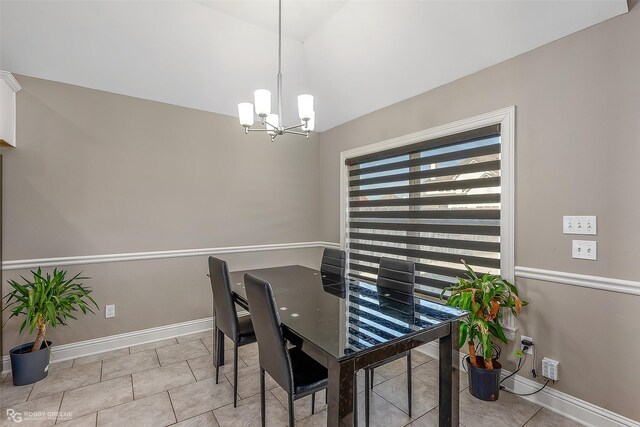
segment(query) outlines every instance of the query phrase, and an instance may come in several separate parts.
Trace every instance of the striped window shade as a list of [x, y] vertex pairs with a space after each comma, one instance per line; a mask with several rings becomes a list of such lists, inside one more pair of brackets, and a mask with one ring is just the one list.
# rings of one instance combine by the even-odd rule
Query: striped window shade
[[440, 138], [352, 158], [346, 160], [349, 175], [347, 237], [346, 243], [349, 254], [349, 273], [352, 277], [375, 281], [380, 256], [413, 260], [416, 265], [416, 292], [438, 297], [442, 288], [456, 282], [456, 277], [467, 274], [460, 262], [462, 258], [479, 273], [500, 273], [500, 244], [501, 182], [500, 171], [501, 145], [499, 124]]

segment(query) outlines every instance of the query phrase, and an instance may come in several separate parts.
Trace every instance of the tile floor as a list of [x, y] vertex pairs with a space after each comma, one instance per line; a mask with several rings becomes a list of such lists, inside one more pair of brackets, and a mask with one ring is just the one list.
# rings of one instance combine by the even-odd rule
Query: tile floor
[[[209, 331], [57, 363], [52, 361], [48, 378], [34, 385], [13, 387], [11, 375], [2, 375], [0, 387], [0, 426], [19, 425], [49, 426], [54, 425], [79, 427], [90, 426], [115, 426], [158, 427], [172, 425], [183, 427], [216, 426], [260, 426], [260, 410], [257, 344], [242, 347], [239, 352], [239, 368], [238, 407], [233, 408], [232, 367], [232, 351], [226, 351], [227, 364], [223, 368], [219, 384], [215, 384], [212, 362], [212, 335]], [[437, 361], [415, 351], [413, 358], [413, 417], [406, 416], [406, 361], [399, 360], [376, 370], [371, 419], [373, 427], [437, 426]], [[508, 393], [502, 393], [498, 402], [488, 403], [476, 400], [468, 393], [466, 377], [461, 376], [460, 413], [461, 424], [468, 427], [485, 426], [503, 427], [578, 426], [574, 422]], [[288, 422], [286, 393], [270, 378], [266, 399], [267, 425], [282, 427]], [[310, 397], [295, 402], [297, 426], [326, 426], [326, 406], [323, 393], [318, 393], [315, 415], [311, 415]], [[363, 376], [359, 376], [359, 418], [364, 420]], [[6, 416], [8, 408], [24, 417], [19, 424]], [[231, 342], [227, 340], [226, 347], [231, 348]]]

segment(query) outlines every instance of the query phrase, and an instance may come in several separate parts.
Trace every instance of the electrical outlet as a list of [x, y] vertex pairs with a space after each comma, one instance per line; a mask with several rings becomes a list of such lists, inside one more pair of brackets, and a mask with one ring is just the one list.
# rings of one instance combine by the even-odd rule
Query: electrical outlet
[[559, 362], [555, 360], [544, 357], [542, 361], [542, 376], [547, 379], [554, 381], [558, 381], [558, 368]]
[[111, 318], [115, 317], [115, 305], [111, 304], [113, 305], [106, 305], [105, 308], [105, 318]]
[[[533, 339], [530, 337], [521, 335], [521, 340], [520, 338], [521, 346], [521, 351], [528, 354], [533, 355]], [[526, 351], [524, 351], [525, 344], [524, 346], [523, 341], [527, 341], [532, 343], [532, 345], [528, 347]]]
[[597, 260], [597, 241], [573, 240], [572, 243], [572, 257], [578, 259], [593, 260]]

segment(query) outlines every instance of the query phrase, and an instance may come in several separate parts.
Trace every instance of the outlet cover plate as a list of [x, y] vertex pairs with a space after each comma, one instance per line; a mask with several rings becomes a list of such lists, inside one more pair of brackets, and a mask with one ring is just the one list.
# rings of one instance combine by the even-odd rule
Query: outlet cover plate
[[[527, 336], [521, 335], [520, 342], [520, 347], [522, 351], [524, 347], [522, 344], [522, 340], [527, 340], [533, 343], [534, 343], [533, 339], [532, 338]], [[529, 347], [525, 353], [530, 354], [528, 355], [533, 355], [533, 346], [531, 347]]]
[[547, 379], [554, 381], [558, 381], [558, 370], [559, 362], [555, 360], [544, 357], [542, 361], [542, 376]]
[[115, 305], [113, 304], [109, 305], [106, 305], [105, 308], [105, 318], [111, 318], [115, 317]]

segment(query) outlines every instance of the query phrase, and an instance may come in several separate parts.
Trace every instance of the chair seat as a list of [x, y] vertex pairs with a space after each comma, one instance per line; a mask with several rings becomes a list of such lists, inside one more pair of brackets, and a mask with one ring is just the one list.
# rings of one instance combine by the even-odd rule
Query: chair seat
[[245, 344], [257, 341], [256, 340], [254, 330], [251, 318], [251, 316], [248, 315], [244, 316], [238, 316], [238, 324], [239, 344]]
[[301, 349], [294, 347], [289, 350], [294, 383], [294, 393], [297, 395], [306, 394], [327, 387], [328, 381], [328, 376], [327, 369], [305, 353]]

